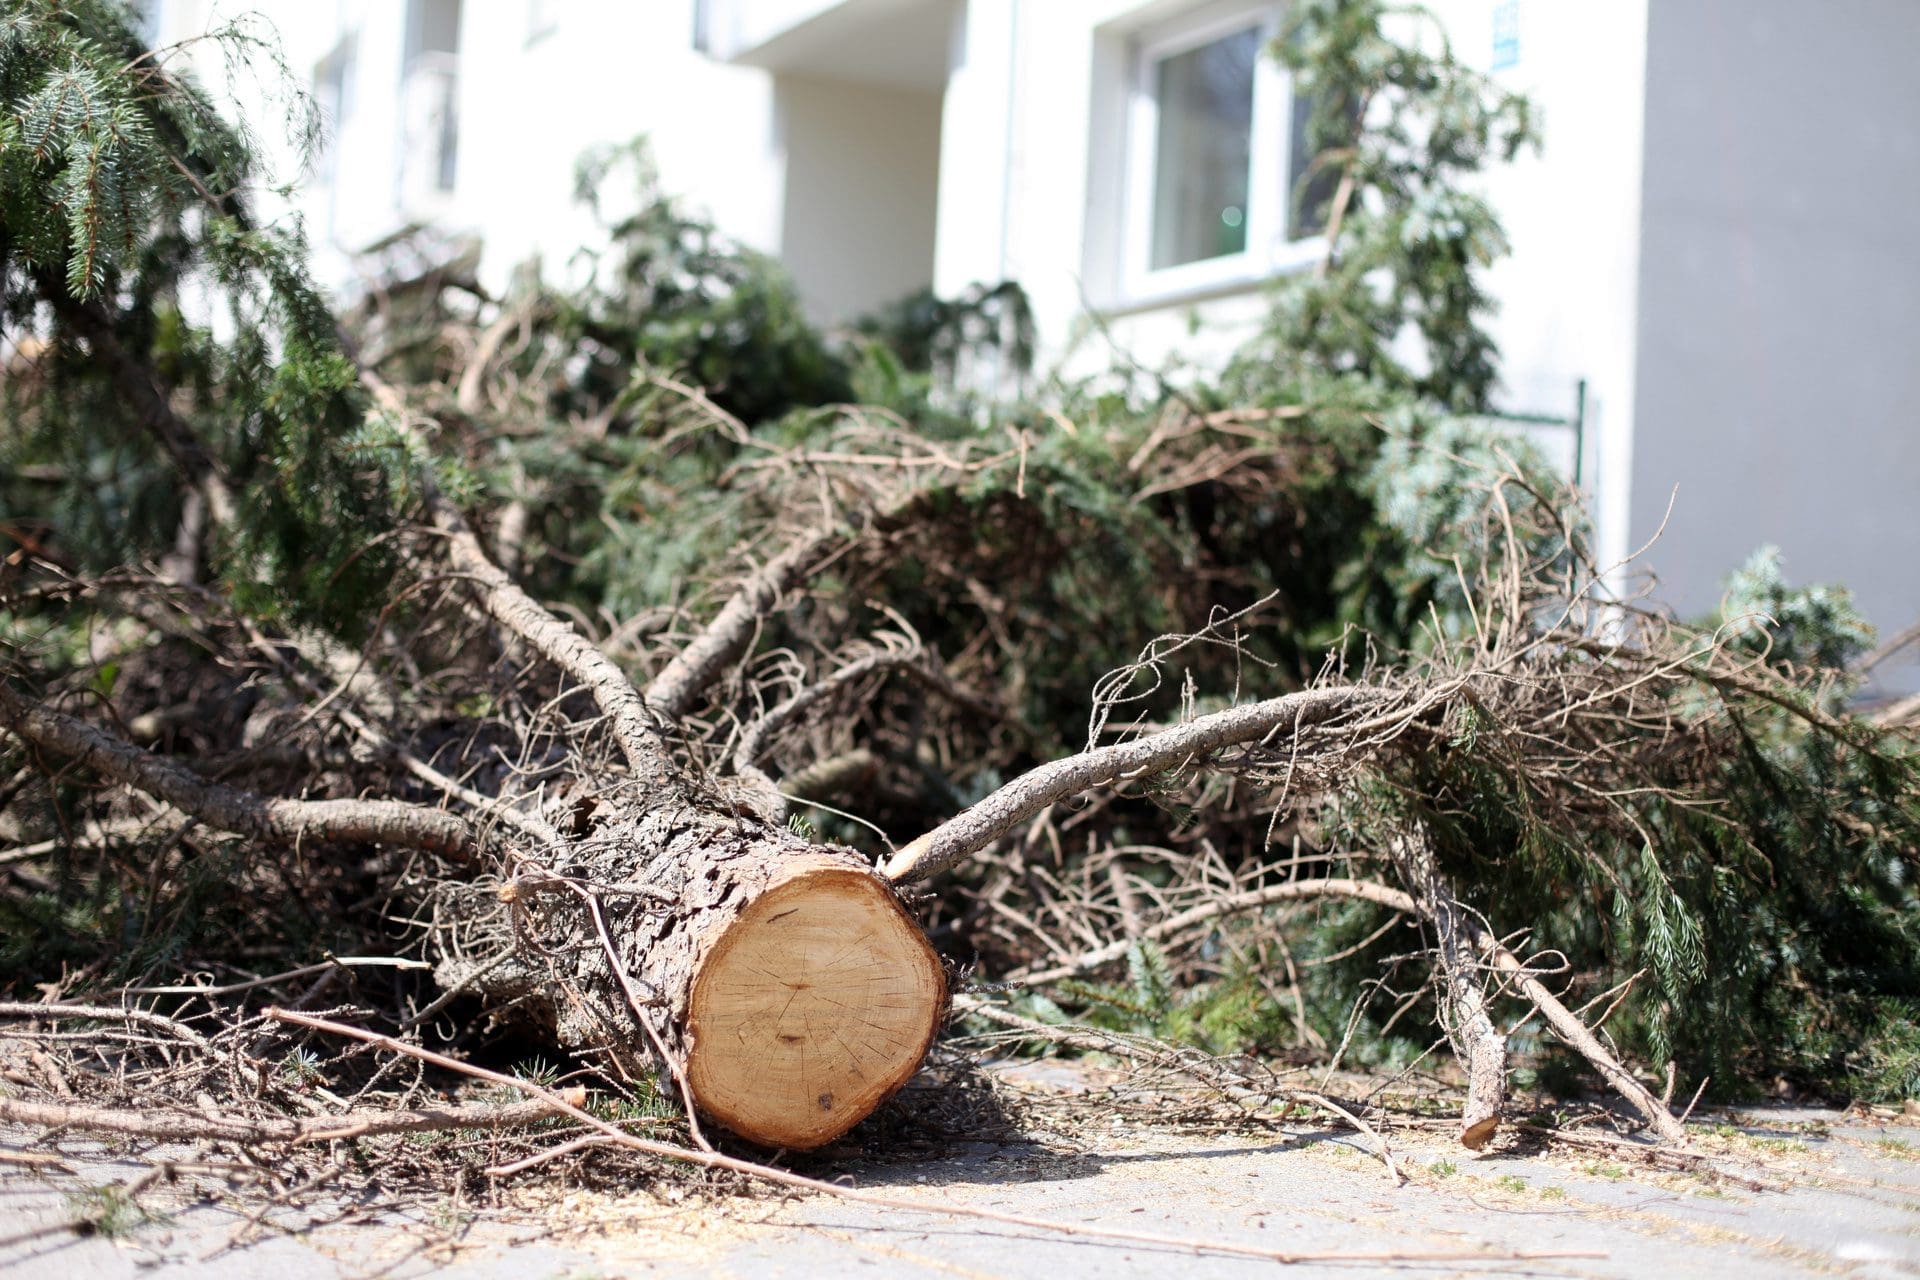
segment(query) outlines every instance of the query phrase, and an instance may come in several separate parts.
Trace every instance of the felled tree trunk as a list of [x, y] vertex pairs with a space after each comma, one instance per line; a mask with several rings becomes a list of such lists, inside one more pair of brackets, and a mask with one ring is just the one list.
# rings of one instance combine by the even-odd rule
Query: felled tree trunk
[[[501, 889], [522, 961], [514, 981], [529, 999], [550, 1009], [554, 1030], [565, 1044], [604, 1051], [629, 1066], [661, 1064], [700, 1112], [738, 1135], [768, 1147], [808, 1149], [833, 1141], [865, 1117], [913, 1074], [926, 1054], [945, 1010], [946, 988], [940, 960], [891, 887], [851, 849], [811, 844], [780, 826], [678, 798], [611, 821]], [[443, 965], [442, 981], [459, 979]]]
[[[698, 783], [673, 757], [667, 737], [698, 693], [746, 648], [762, 614], [833, 538], [826, 532], [804, 539], [749, 577], [713, 620], [641, 692], [603, 653], [516, 585], [486, 554], [463, 514], [428, 485], [427, 501], [453, 561], [497, 623], [578, 680], [595, 699], [630, 769], [620, 791], [638, 797], [577, 841], [560, 840], [516, 865], [493, 904], [455, 887], [465, 923], [498, 924], [503, 905], [519, 963], [482, 975], [459, 936], [439, 975], [443, 985], [472, 985], [546, 1011], [563, 1044], [602, 1051], [625, 1067], [663, 1066], [685, 1102], [746, 1139], [771, 1147], [813, 1149], [843, 1135], [911, 1077], [930, 1047], [946, 1006], [944, 974], [936, 954], [889, 884], [852, 849], [812, 845], [768, 819], [749, 795], [730, 800]], [[404, 420], [405, 403], [369, 375], [374, 393]]]

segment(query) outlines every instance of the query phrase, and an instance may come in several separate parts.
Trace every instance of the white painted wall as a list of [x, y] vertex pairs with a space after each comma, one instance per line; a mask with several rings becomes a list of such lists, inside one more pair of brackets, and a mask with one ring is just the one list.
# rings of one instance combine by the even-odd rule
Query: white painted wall
[[779, 244], [812, 316], [828, 322], [852, 317], [932, 284], [939, 175], [942, 101], [939, 94], [781, 75], [775, 78], [774, 106], [777, 136], [785, 161], [784, 209]]
[[710, 38], [717, 56], [730, 59], [737, 57], [837, 8], [845, 8], [850, 0], [709, 0]]
[[[1181, 360], [1203, 367], [1216, 363], [1253, 332], [1267, 310], [1261, 286], [1220, 289], [1160, 305], [1132, 305], [1119, 289], [1127, 93], [1138, 34], [1196, 4], [1119, 0], [972, 0], [962, 58], [949, 86], [936, 281], [947, 292], [984, 278], [1018, 277], [1032, 295], [1044, 346], [1073, 372], [1094, 372], [1111, 362], [1112, 348], [1082, 320], [1089, 303], [1109, 313], [1108, 333], [1130, 357], [1152, 367]], [[1525, 0], [1519, 62], [1498, 77], [1533, 98], [1546, 120], [1546, 150], [1488, 178], [1488, 191], [1507, 222], [1515, 253], [1491, 275], [1503, 309], [1491, 326], [1506, 355], [1502, 407], [1519, 412], [1572, 413], [1577, 380], [1589, 381], [1588, 437], [1583, 469], [1598, 504], [1604, 553], [1614, 559], [1626, 552], [1632, 455], [1642, 114], [1647, 0], [1571, 5], [1555, 0]], [[1462, 60], [1484, 69], [1491, 63], [1493, 0], [1438, 0], [1433, 4]]]
[[[459, 151], [453, 191], [439, 197], [403, 174], [406, 133], [402, 87], [407, 5], [400, 0], [167, 0], [163, 28], [170, 39], [189, 36], [242, 11], [259, 11], [278, 28], [291, 66], [305, 78], [349, 35], [355, 43], [354, 68], [346, 111], [329, 125], [339, 159], [332, 182], [311, 173], [289, 207], [268, 209], [303, 217], [323, 280], [351, 289], [353, 253], [414, 219], [480, 235], [485, 247], [481, 276], [494, 288], [505, 284], [515, 266], [535, 255], [560, 276], [579, 249], [598, 240], [590, 213], [572, 201], [574, 163], [589, 148], [648, 134], [664, 189], [750, 246], [784, 257], [802, 284], [816, 319], [835, 320], [931, 283], [941, 104], [938, 93], [789, 77], [713, 59], [693, 48], [694, 0], [575, 0], [543, 6], [553, 25], [536, 34], [524, 0], [466, 0], [458, 57]], [[278, 156], [278, 179], [295, 177], [295, 160], [269, 127], [260, 133]], [[256, 123], [273, 108], [242, 84], [243, 112]], [[217, 59], [195, 58], [203, 78], [223, 83]], [[607, 193], [614, 212], [630, 197], [623, 190]], [[950, 22], [943, 16], [935, 31], [943, 45]]]
[[[1500, 407], [1511, 412], [1570, 413], [1578, 379], [1588, 383], [1585, 457], [1580, 468], [1593, 506], [1600, 560], [1613, 565], [1632, 551], [1628, 513], [1633, 491], [1641, 181], [1648, 0], [1609, 0], [1604, 4], [1569, 4], [1561, 0], [1521, 0], [1517, 62], [1492, 73], [1502, 85], [1529, 96], [1542, 122], [1543, 148], [1488, 172], [1484, 189], [1510, 235], [1512, 253], [1488, 274], [1501, 310], [1488, 325], [1503, 354]], [[1495, 0], [1439, 0], [1430, 6], [1445, 25], [1457, 57], [1480, 70], [1492, 69]]]
[[1131, 33], [1192, 5], [1117, 0], [970, 0], [960, 56], [947, 88], [935, 288], [953, 293], [973, 282], [1015, 278], [1029, 291], [1045, 358], [1060, 359], [1069, 373], [1091, 373], [1112, 364], [1113, 346], [1084, 322], [1089, 306], [1111, 313], [1110, 336], [1128, 355], [1155, 366], [1176, 355], [1203, 365], [1218, 361], [1246, 336], [1263, 311], [1257, 290], [1238, 290], [1201, 304], [1114, 311], [1120, 256], [1122, 166]]
[[[1722, 574], [1763, 542], [1779, 544], [1794, 581], [1845, 581], [1882, 629], [1897, 630], [1920, 618], [1920, 252], [1914, 241], [1920, 190], [1920, 5], [1914, 0], [1655, 0], [1651, 18], [1633, 511], [1635, 537], [1658, 526], [1670, 488], [1679, 486], [1673, 519], [1651, 558], [1680, 604], [1702, 610], [1718, 600]], [[1920, 687], [1920, 672], [1908, 668], [1905, 687]]]
[[[639, 5], [614, 0], [575, 0], [548, 8], [557, 17], [551, 32], [529, 43], [523, 21], [470, 21], [462, 43], [461, 158], [456, 190], [447, 207], [447, 221], [480, 233], [486, 244], [485, 275], [497, 281], [517, 263], [537, 254], [556, 271], [582, 246], [598, 242], [590, 213], [572, 203], [573, 169], [583, 151], [647, 134], [664, 191], [709, 214], [734, 237], [766, 252], [780, 252], [785, 159], [775, 128], [773, 86], [765, 72], [715, 62], [693, 49], [691, 0], [655, 0]], [[467, 0], [475, 15], [520, 8], [498, 0]], [[610, 213], [632, 207], [627, 190], [603, 192]]]

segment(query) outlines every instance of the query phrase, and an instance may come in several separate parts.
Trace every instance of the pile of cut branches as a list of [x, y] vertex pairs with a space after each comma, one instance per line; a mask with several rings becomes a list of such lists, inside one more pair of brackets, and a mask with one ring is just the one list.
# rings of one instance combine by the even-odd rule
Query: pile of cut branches
[[[1461, 1141], [1484, 1146], [1505, 1118], [1513, 1051], [1539, 1072], [1557, 1044], [1663, 1139], [1680, 1140], [1674, 1086], [1772, 1081], [1910, 1092], [1920, 1051], [1912, 880], [1920, 817], [1911, 731], [1849, 705], [1867, 635], [1837, 594], [1789, 590], [1764, 557], [1740, 576], [1725, 617], [1691, 626], [1616, 588], [1622, 568], [1593, 563], [1576, 501], [1515, 445], [1460, 417], [1488, 394], [1472, 266], [1492, 234], [1484, 209], [1427, 227], [1451, 248], [1411, 240], [1403, 206], [1525, 135], [1525, 114], [1434, 53], [1377, 58], [1378, 5], [1305, 5], [1295, 56], [1335, 103], [1328, 265], [1276, 309], [1275, 329], [1215, 386], [1136, 366], [980, 417], [949, 346], [866, 335], [838, 349], [802, 325], [770, 264], [688, 233], [670, 202], [613, 224], [606, 274], [572, 295], [531, 280], [496, 299], [456, 259], [401, 273], [339, 317], [307, 279], [300, 242], [256, 223], [245, 204], [248, 149], [191, 82], [140, 50], [110, 3], [26, 3], [0, 24], [0, 321], [6, 325], [0, 779], [4, 1122], [158, 1140], [313, 1148], [447, 1128], [501, 1131], [475, 1168], [498, 1178], [612, 1156], [662, 1158], [819, 1190], [826, 1185], [727, 1153], [725, 1132], [767, 1149], [831, 1149], [918, 1071], [953, 1009], [1021, 1039], [1179, 1072], [1243, 1106], [1309, 1105], [1368, 1130], [1366, 1108], [1232, 1062], [1235, 1053], [1409, 1067], [1442, 1042], [1459, 1062]], [[940, 315], [1023, 352], [1019, 308], [986, 291]], [[1392, 362], [1385, 332], [1410, 322], [1446, 359], [1416, 376]], [[713, 349], [685, 313], [727, 307], [746, 350]], [[1435, 76], [1449, 77], [1449, 137], [1410, 124]], [[516, 1090], [521, 1102], [436, 1097], [461, 1074]], [[1398, 280], [1399, 320], [1352, 292]], [[783, 397], [745, 375], [791, 368]], [[229, 314], [195, 314], [209, 280]]]

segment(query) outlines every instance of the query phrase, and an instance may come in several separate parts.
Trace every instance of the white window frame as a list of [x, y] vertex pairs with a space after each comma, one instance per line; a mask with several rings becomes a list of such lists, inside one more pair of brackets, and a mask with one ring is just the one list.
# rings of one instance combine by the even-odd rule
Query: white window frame
[[[1290, 240], [1287, 227], [1293, 176], [1288, 173], [1293, 103], [1291, 76], [1263, 47], [1279, 34], [1281, 7], [1271, 3], [1244, 3], [1232, 6], [1210, 5], [1147, 29], [1134, 41], [1131, 53], [1120, 284], [1129, 305], [1249, 285], [1316, 261], [1321, 246], [1318, 233]], [[1151, 268], [1155, 187], [1158, 161], [1159, 111], [1155, 91], [1157, 64], [1252, 26], [1259, 26], [1263, 49], [1255, 62], [1246, 245], [1244, 251], [1158, 269]]]

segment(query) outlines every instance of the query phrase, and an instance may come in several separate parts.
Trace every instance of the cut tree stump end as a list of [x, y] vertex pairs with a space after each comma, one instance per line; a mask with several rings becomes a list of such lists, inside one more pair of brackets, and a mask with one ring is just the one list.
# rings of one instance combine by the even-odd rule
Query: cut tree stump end
[[701, 959], [688, 1004], [687, 1081], [698, 1108], [737, 1134], [768, 1147], [806, 1150], [842, 1136], [910, 1078], [927, 1054], [946, 1003], [942, 965], [922, 932], [889, 889], [872, 874], [851, 868], [813, 866], [797, 872], [755, 897], [721, 932]]
[[1469, 1150], [1478, 1151], [1484, 1148], [1495, 1134], [1500, 1124], [1500, 1117], [1496, 1114], [1471, 1123], [1464, 1124], [1460, 1137], [1461, 1144]]

